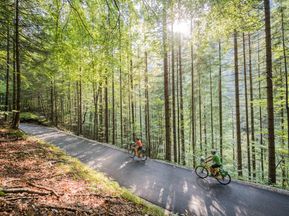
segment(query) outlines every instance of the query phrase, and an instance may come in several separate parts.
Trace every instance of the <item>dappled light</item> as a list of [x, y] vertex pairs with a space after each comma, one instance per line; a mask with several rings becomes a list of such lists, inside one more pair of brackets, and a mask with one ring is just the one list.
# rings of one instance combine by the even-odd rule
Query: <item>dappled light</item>
[[[65, 211], [77, 215], [127, 215], [163, 215], [164, 210], [179, 215], [255, 215], [287, 215], [289, 211], [289, 78], [288, 72], [289, 42], [289, 0], [133, 0], [1, 0], [0, 6], [0, 145], [4, 143], [4, 150], [0, 150], [5, 159], [0, 158], [0, 179], [7, 183], [1, 171], [23, 183], [20, 188], [14, 183], [5, 188], [0, 181], [0, 207], [7, 206], [0, 214], [9, 215], [9, 210], [15, 207], [20, 215], [60, 215]], [[104, 183], [120, 193], [121, 199], [103, 198], [100, 189], [93, 195], [83, 195], [81, 208], [76, 206], [74, 197], [70, 202], [69, 196], [62, 191], [60, 196], [51, 188], [33, 186], [35, 179], [27, 177], [26, 166], [42, 173], [35, 161], [26, 159], [34, 155], [33, 150], [21, 152], [21, 139], [26, 143], [30, 136], [37, 137], [38, 149], [47, 148], [50, 153], [58, 156], [58, 160], [47, 162], [51, 167], [58, 166], [71, 174], [66, 187], [56, 183], [52, 174], [53, 185], [64, 189], [74, 196], [80, 196], [81, 188], [67, 189], [92, 174], [103, 175]], [[32, 210], [40, 195], [54, 201], [53, 205]], [[65, 206], [57, 205], [57, 198], [62, 197], [66, 199]], [[84, 164], [88, 166], [79, 176], [74, 173]], [[52, 155], [34, 154], [41, 159], [48, 159]], [[24, 198], [28, 194], [37, 194], [36, 199]], [[13, 143], [17, 146], [12, 152], [7, 143]], [[93, 199], [100, 203], [94, 212]], [[5, 148], [13, 157], [6, 157]], [[151, 207], [143, 199], [156, 205]], [[140, 208], [131, 212], [135, 204]], [[71, 159], [71, 164], [66, 163], [67, 158]], [[48, 168], [42, 174], [48, 174]], [[23, 205], [26, 210], [21, 212]], [[85, 209], [86, 202], [89, 208]]]
[[[66, 134], [55, 129], [53, 131], [49, 128], [37, 126], [23, 124], [21, 128], [31, 134], [36, 133], [44, 139], [65, 150], [68, 154], [73, 155], [91, 167], [103, 172], [115, 180], [122, 186], [128, 188], [136, 194], [146, 199], [171, 211], [178, 212], [191, 212], [195, 215], [250, 215], [246, 212], [256, 212], [256, 215], [262, 215], [257, 213], [261, 210], [262, 212], [271, 210], [275, 206], [279, 206], [280, 203], [271, 203], [272, 195], [277, 199], [283, 195], [232, 182], [230, 186], [222, 186], [212, 179], [199, 179], [191, 170], [176, 167], [172, 165], [159, 162], [150, 159], [144, 163], [140, 161], [134, 161], [126, 152], [111, 148], [107, 145], [98, 144], [98, 142], [85, 140], [81, 138]], [[261, 206], [253, 204], [257, 200], [263, 203]], [[287, 203], [286, 199], [281, 202]], [[281, 205], [285, 208], [288, 205]]]

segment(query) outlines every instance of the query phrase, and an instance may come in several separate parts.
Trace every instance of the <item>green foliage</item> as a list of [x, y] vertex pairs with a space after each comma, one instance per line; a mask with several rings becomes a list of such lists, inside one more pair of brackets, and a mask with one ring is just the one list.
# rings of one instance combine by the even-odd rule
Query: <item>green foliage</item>
[[[175, 84], [179, 95], [179, 48], [181, 52], [183, 76], [184, 113], [184, 123], [187, 164], [192, 166], [192, 140], [195, 140], [195, 156], [199, 157], [209, 152], [213, 145], [220, 150], [219, 83], [219, 68], [221, 68], [222, 88], [223, 143], [224, 161], [233, 175], [237, 177], [236, 154], [236, 126], [235, 117], [233, 31], [238, 31], [239, 63], [242, 143], [243, 161], [247, 160], [243, 61], [242, 33], [244, 33], [247, 58], [247, 73], [249, 69], [248, 54], [248, 34], [251, 39], [253, 84], [253, 99], [249, 98], [249, 105], [253, 104], [254, 112], [255, 140], [254, 144], [256, 151], [258, 172], [256, 182], [267, 182], [260, 177], [267, 172], [267, 113], [264, 20], [263, 2], [255, 0], [213, 0], [155, 1], [114, 1], [97, 0], [82, 1], [40, 0], [36, 1], [23, 1], [21, 9], [22, 15], [21, 35], [22, 107], [29, 112], [21, 113], [21, 121], [34, 121], [42, 123], [49, 119], [58, 126], [76, 132], [79, 125], [79, 118], [82, 117], [84, 131], [83, 134], [91, 138], [104, 134], [105, 126], [105, 90], [109, 91], [107, 99], [109, 129], [109, 142], [112, 142], [112, 126], [115, 122], [115, 145], [124, 146], [132, 139], [133, 131], [147, 144], [148, 138], [146, 126], [148, 107], [150, 111], [150, 135], [153, 151], [152, 156], [160, 159], [164, 159], [165, 134], [164, 111], [163, 42], [167, 45], [169, 65], [170, 97], [169, 101], [172, 105], [172, 47], [174, 51]], [[285, 68], [281, 29], [281, 9], [288, 12], [289, 0], [280, 1], [274, 0], [272, 4], [272, 36], [274, 99], [276, 148], [286, 149], [288, 139], [287, 116], [285, 112], [286, 94], [285, 87]], [[6, 44], [6, 28], [0, 28], [0, 68], [5, 70]], [[7, 19], [13, 20], [13, 8], [6, 10], [6, 3], [1, 2], [0, 15], [1, 24]], [[148, 92], [149, 108], [146, 103], [145, 68], [145, 52], [148, 57]], [[183, 21], [187, 24], [182, 33], [172, 32], [172, 26], [177, 21]], [[5, 95], [5, 73], [0, 73], [0, 95]], [[167, 40], [163, 41], [163, 17], [165, 11], [167, 18]], [[285, 47], [288, 43], [288, 14], [284, 13], [285, 33]], [[194, 91], [195, 113], [195, 123], [192, 118], [191, 90], [193, 86]], [[264, 156], [264, 172], [260, 171], [261, 151]], [[194, 82], [191, 81], [192, 64], [194, 68]], [[192, 137], [192, 121], [195, 128], [195, 137]], [[132, 103], [134, 107], [134, 126], [132, 120]], [[210, 89], [210, 73], [212, 77], [212, 89]], [[179, 103], [175, 114], [179, 117]], [[280, 123], [282, 111], [284, 122]], [[219, 56], [219, 42], [221, 47], [221, 55]], [[244, 166], [244, 172], [247, 173], [248, 167]]]
[[3, 196], [7, 195], [1, 190], [1, 189], [0, 187], [0, 197]]

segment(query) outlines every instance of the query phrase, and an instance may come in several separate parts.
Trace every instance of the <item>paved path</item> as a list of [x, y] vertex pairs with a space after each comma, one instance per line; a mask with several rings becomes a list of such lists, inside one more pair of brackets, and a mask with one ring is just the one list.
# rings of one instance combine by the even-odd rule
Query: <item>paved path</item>
[[69, 154], [79, 159], [84, 163], [95, 169], [105, 173], [117, 181], [120, 185], [130, 189], [137, 195], [155, 204], [174, 212], [183, 213], [187, 211], [192, 215], [198, 215], [202, 216], [211, 215], [242, 215], [262, 216], [266, 215], [271, 216], [282, 216], [289, 215], [289, 196], [234, 182], [229, 185], [225, 186], [220, 185], [216, 180], [212, 179], [203, 180], [199, 178], [189, 170], [162, 163], [148, 159], [145, 163], [141, 161], [134, 161], [124, 152], [96, 142], [67, 134], [56, 129], [28, 124], [21, 124], [21, 129], [27, 133], [33, 135], [57, 146], [64, 150]]

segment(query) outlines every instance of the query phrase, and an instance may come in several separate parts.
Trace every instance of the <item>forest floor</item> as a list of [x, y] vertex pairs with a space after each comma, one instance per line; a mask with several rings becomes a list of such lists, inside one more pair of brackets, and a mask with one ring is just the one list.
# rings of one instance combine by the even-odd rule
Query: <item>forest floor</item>
[[163, 210], [147, 203], [119, 186], [101, 173], [92, 170], [81, 163], [76, 159], [71, 158], [58, 148], [39, 141], [34, 138], [24, 136], [20, 132], [2, 128], [0, 131], [0, 215], [131, 215], [164, 215]]

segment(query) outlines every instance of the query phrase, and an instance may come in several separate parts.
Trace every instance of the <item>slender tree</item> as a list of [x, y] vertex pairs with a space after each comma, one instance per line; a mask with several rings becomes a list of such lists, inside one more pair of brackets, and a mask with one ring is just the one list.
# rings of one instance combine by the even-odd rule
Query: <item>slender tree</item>
[[[191, 45], [191, 115], [192, 113], [191, 121], [192, 137], [192, 141], [193, 159], [193, 164], [194, 168], [196, 165], [195, 148], [196, 148], [195, 143], [196, 138], [194, 137], [196, 136], [195, 133], [195, 100], [194, 95], [195, 97], [194, 89], [195, 91], [194, 74], [194, 51], [193, 42]], [[192, 38], [193, 30], [193, 22], [191, 17], [191, 36]]]
[[182, 62], [182, 57], [181, 40], [181, 36], [180, 34], [179, 43], [179, 72], [180, 90], [180, 128], [181, 152], [181, 161], [182, 165], [184, 165], [186, 164], [185, 155], [185, 149], [184, 124], [184, 119], [183, 102], [183, 79]]
[[211, 145], [213, 149], [214, 147], [214, 130], [213, 115], [213, 93], [212, 78], [212, 72], [211, 63], [210, 61], [209, 71], [210, 89], [210, 117], [211, 125], [210, 123], [211, 129]]
[[133, 69], [133, 63], [131, 58], [130, 63], [130, 80], [131, 96], [131, 115], [132, 131], [133, 139], [134, 141], [136, 137], [135, 130], [135, 112], [134, 95], [134, 90]]
[[5, 111], [8, 111], [9, 109], [9, 96], [10, 92], [9, 92], [10, 72], [10, 27], [9, 18], [7, 24], [7, 28], [6, 51], [6, 89], [5, 106]]
[[281, 25], [282, 39], [282, 43], [283, 57], [284, 61], [285, 79], [285, 102], [287, 118], [287, 134], [288, 140], [287, 138], [288, 150], [288, 156], [289, 154], [289, 104], [288, 93], [289, 95], [288, 88], [288, 75], [287, 58], [286, 52], [285, 37], [285, 33], [284, 20], [284, 16], [283, 7], [281, 7]]
[[165, 155], [165, 159], [169, 161], [171, 160], [171, 146], [170, 127], [170, 115], [169, 96], [169, 86], [168, 69], [168, 65], [167, 46], [167, 10], [166, 12], [167, 6], [165, 2], [164, 1], [163, 10], [163, 52], [164, 72], [164, 89], [165, 109], [165, 135], [166, 139], [165, 150], [166, 148]]
[[240, 111], [239, 92], [239, 79], [238, 60], [238, 40], [237, 42], [238, 35], [235, 29], [234, 36], [234, 54], [235, 72], [235, 87], [236, 113], [236, 129], [237, 147], [237, 154], [238, 172], [238, 176], [241, 177], [242, 175], [242, 158], [241, 139], [240, 120]]
[[271, 32], [270, 9], [270, 0], [264, 0], [265, 25], [265, 31], [266, 53], [266, 73], [267, 93], [267, 97], [268, 129], [268, 155], [269, 159], [268, 166], [268, 176], [269, 182], [270, 184], [274, 184], [276, 183], [276, 179], [275, 156], [275, 143], [274, 120], [274, 113], [273, 96], [273, 92], [272, 69], [272, 60], [271, 37]]
[[255, 180], [256, 176], [256, 160], [255, 143], [255, 133], [254, 112], [254, 108], [253, 101], [254, 103], [253, 85], [253, 78], [252, 63], [252, 59], [251, 40], [251, 36], [249, 32], [248, 36], [249, 52], [249, 74], [250, 92], [250, 105], [251, 123], [251, 139], [252, 157], [252, 161], [253, 177]]
[[15, 0], [15, 56], [16, 74], [16, 81], [17, 85], [16, 92], [17, 92], [16, 97], [16, 107], [17, 111], [15, 114], [13, 122], [12, 127], [13, 128], [17, 129], [19, 125], [20, 119], [20, 102], [21, 94], [20, 96], [21, 90], [21, 81], [20, 62], [20, 52], [19, 48], [20, 44], [19, 37], [19, 0]]
[[151, 143], [150, 122], [150, 106], [149, 99], [148, 82], [148, 61], [147, 52], [145, 52], [145, 95], [146, 101], [145, 112], [145, 116], [146, 134], [146, 139], [149, 151], [148, 152], [149, 157], [151, 157], [151, 153], [152, 149]]
[[105, 142], [108, 143], [109, 143], [109, 117], [108, 100], [108, 78], [106, 74], [105, 81], [104, 95], [105, 101]]
[[115, 87], [114, 70], [112, 73], [112, 79], [111, 83], [112, 87], [112, 144], [115, 145], [116, 143], [116, 135], [115, 133], [116, 129], [115, 114]]
[[250, 147], [249, 129], [249, 117], [248, 104], [247, 81], [247, 72], [246, 55], [246, 48], [245, 39], [245, 35], [243, 32], [243, 52], [244, 76], [244, 86], [245, 104], [245, 115], [246, 129], [246, 133], [247, 151], [247, 157], [248, 175], [249, 179], [251, 179], [251, 164]]
[[198, 104], [199, 102], [199, 135], [200, 149], [201, 153], [203, 151], [202, 134], [202, 103], [201, 88], [201, 75], [199, 70], [198, 72], [198, 83], [199, 99]]
[[177, 139], [176, 120], [176, 105], [175, 86], [175, 57], [174, 40], [174, 36], [173, 21], [172, 23], [172, 27], [171, 48], [171, 71], [172, 79], [171, 77], [172, 89], [172, 114], [173, 122], [172, 120], [173, 134], [173, 141], [174, 157], [174, 161], [176, 164], [178, 160], [177, 153]]
[[[223, 158], [223, 124], [222, 103], [222, 64], [221, 47], [221, 43], [220, 39], [218, 44], [219, 44], [218, 48], [219, 54], [219, 80], [218, 84], [219, 92], [219, 132], [220, 142], [219, 140], [220, 152], [221, 158]], [[211, 147], [214, 148], [214, 145]]]
[[[263, 181], [264, 179], [264, 158], [263, 133], [263, 128], [262, 107], [260, 103], [259, 108], [259, 116], [260, 134], [260, 141], [259, 139], [260, 147], [260, 151], [261, 169], [261, 176]], [[258, 36], [258, 48], [257, 55], [258, 63], [257, 67], [258, 73], [258, 99], [260, 100], [262, 99], [261, 90], [261, 77], [260, 66], [261, 62], [260, 57], [260, 41]]]

